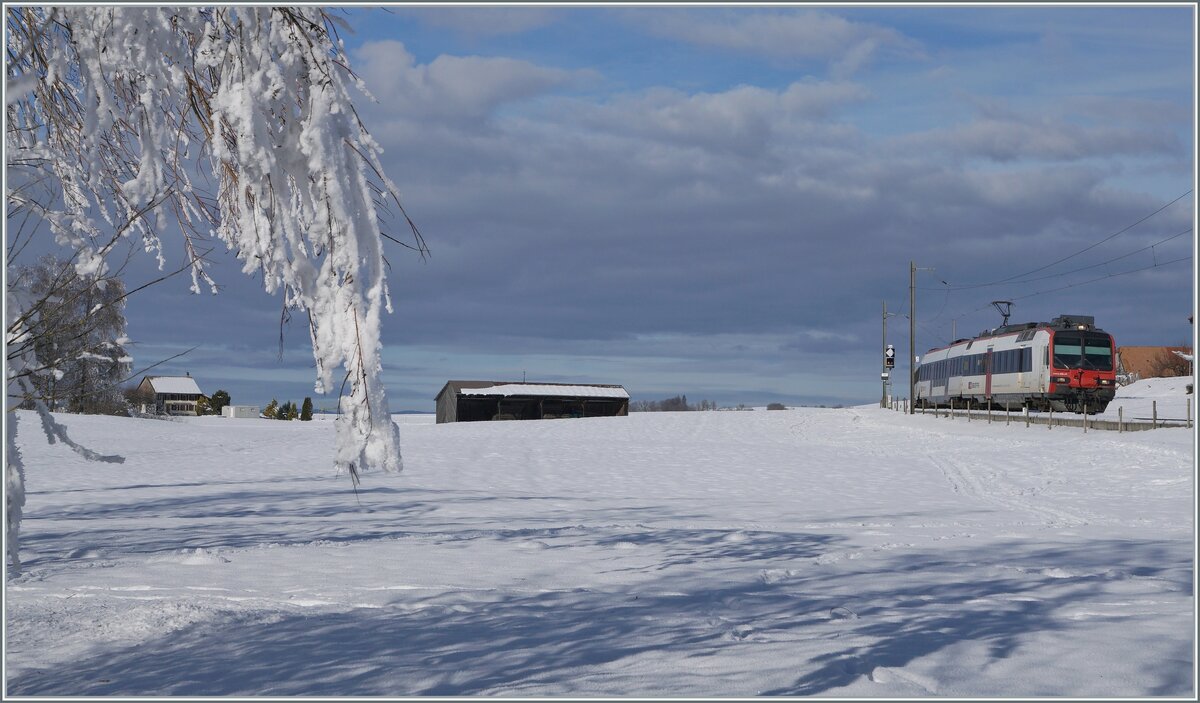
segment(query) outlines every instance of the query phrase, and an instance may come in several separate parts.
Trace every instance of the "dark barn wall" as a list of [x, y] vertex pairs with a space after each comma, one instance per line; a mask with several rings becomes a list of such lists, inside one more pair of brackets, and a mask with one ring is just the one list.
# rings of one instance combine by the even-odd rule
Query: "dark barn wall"
[[[611, 398], [570, 395], [489, 395], [478, 393], [462, 393], [463, 389], [483, 391], [497, 385], [517, 385], [512, 382], [449, 381], [436, 398], [436, 423], [477, 421], [624, 416], [628, 415], [629, 398]], [[573, 386], [565, 384], [525, 384], [530, 385], [561, 385], [568, 392]], [[620, 389], [619, 385], [598, 387]]]
[[578, 417], [600, 417], [623, 416], [628, 414], [628, 399], [563, 396], [495, 396], [459, 395], [456, 410], [457, 422], [472, 421], [550, 419]]

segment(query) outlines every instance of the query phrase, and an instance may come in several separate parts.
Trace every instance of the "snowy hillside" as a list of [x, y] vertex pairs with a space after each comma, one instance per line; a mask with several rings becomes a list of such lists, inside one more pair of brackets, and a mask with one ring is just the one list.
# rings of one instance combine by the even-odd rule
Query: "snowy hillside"
[[99, 451], [126, 455], [124, 465], [88, 464], [60, 446], [48, 447], [33, 418], [22, 412], [19, 439], [28, 469], [23, 573], [7, 579], [7, 695], [268, 695], [747, 696], [759, 694], [880, 696], [1193, 696], [1193, 434], [1183, 428], [1121, 434], [967, 422], [867, 408], [776, 412], [646, 413], [620, 418], [436, 425], [421, 417], [399, 422], [407, 471], [400, 475], [368, 474], [357, 492], [332, 470], [333, 424], [201, 418], [178, 422], [63, 416], [75, 439]]
[[1117, 419], [1119, 407], [1124, 409], [1124, 418], [1139, 417], [1150, 418], [1155, 404], [1160, 418], [1177, 419], [1186, 419], [1189, 402], [1191, 406], [1191, 419], [1196, 420], [1195, 396], [1186, 393], [1187, 384], [1192, 383], [1192, 377], [1172, 377], [1170, 378], [1147, 378], [1117, 389], [1116, 397], [1101, 416], [1106, 419]]

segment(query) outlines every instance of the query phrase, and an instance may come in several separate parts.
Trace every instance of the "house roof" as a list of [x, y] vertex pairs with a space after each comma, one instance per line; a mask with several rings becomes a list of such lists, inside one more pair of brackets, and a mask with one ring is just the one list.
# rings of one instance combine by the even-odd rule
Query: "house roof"
[[1144, 378], [1150, 376], [1161, 362], [1161, 354], [1177, 351], [1191, 352], [1191, 348], [1186, 346], [1122, 346], [1116, 349], [1122, 369], [1127, 373], [1135, 373]]
[[621, 385], [591, 384], [556, 384], [513, 382], [479, 381], [449, 381], [438, 394], [439, 398], [448, 391], [455, 394], [468, 395], [561, 397], [630, 398], [628, 393]]
[[187, 394], [193, 394], [200, 395], [202, 392], [193, 378], [189, 376], [147, 376], [146, 379], [156, 393]]

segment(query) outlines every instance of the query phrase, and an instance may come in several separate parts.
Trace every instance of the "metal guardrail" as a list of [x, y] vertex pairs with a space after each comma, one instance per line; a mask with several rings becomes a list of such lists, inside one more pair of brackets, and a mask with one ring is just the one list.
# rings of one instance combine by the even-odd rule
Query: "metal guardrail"
[[1096, 418], [1092, 416], [1069, 414], [1031, 412], [1027, 410], [1017, 411], [1006, 411], [1002, 409], [981, 410], [951, 409], [919, 409], [918, 414], [940, 417], [965, 419], [969, 422], [982, 421], [989, 423], [1002, 422], [1007, 425], [1014, 423], [1022, 423], [1027, 427], [1031, 425], [1045, 425], [1050, 429], [1057, 427], [1072, 427], [1083, 428], [1085, 432], [1091, 429], [1122, 432], [1142, 431], [1163, 428], [1192, 428], [1191, 405], [1190, 399], [1187, 404], [1187, 418], [1163, 418], [1157, 417], [1156, 401], [1154, 405], [1154, 416], [1147, 418], [1135, 417], [1123, 418], [1123, 409], [1119, 408], [1119, 416], [1117, 420]]

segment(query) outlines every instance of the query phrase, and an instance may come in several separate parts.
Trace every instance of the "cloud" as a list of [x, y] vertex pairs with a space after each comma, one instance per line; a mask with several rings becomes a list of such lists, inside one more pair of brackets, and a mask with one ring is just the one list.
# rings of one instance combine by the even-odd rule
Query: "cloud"
[[518, 34], [552, 25], [559, 15], [552, 9], [536, 7], [496, 7], [477, 6], [473, 7], [443, 7], [395, 8], [394, 11], [413, 17], [430, 26], [448, 29], [473, 37], [486, 37]]
[[761, 153], [778, 132], [802, 122], [821, 122], [827, 120], [840, 108], [869, 98], [869, 93], [862, 86], [839, 82], [802, 81], [793, 83], [782, 91], [744, 85], [720, 92], [687, 94], [673, 89], [658, 89], [622, 96], [607, 104], [579, 109], [578, 118], [594, 129], [651, 140], [690, 145], [712, 151], [748, 154]]
[[367, 43], [355, 53], [355, 66], [371, 92], [387, 109], [381, 114], [423, 120], [475, 124], [488, 119], [501, 106], [540, 95], [581, 78], [585, 74], [544, 67], [517, 59], [442, 55], [427, 64], [419, 64], [400, 41], [386, 40]]
[[629, 14], [645, 31], [653, 35], [703, 46], [719, 48], [777, 59], [809, 59], [827, 62], [835, 76], [847, 77], [854, 74], [882, 54], [916, 58], [922, 55], [920, 44], [889, 28], [868, 23], [856, 22], [822, 11], [776, 12], [745, 12], [702, 10], [685, 12], [664, 10], [656, 13], [637, 12]]
[[1000, 162], [1020, 160], [1071, 161], [1101, 157], [1149, 155], [1160, 156], [1178, 153], [1184, 148], [1179, 136], [1171, 132], [1137, 126], [1091, 126], [1068, 120], [1049, 117], [993, 117], [981, 116], [965, 124], [905, 136], [898, 142], [912, 149], [945, 154], [965, 158], [984, 158]]
[[[742, 85], [723, 91], [689, 93], [665, 88], [594, 98], [544, 92], [539, 108], [496, 116], [485, 132], [460, 123], [414, 125], [409, 130], [384, 132], [394, 171], [420, 174], [405, 191], [435, 250], [430, 262], [396, 277], [397, 300], [421, 300], [397, 325], [409, 340], [487, 346], [524, 353], [566, 342], [646, 345], [646, 335], [759, 335], [789, 329], [791, 352], [813, 354], [875, 335], [879, 300], [905, 288], [912, 252], [926, 252], [922, 265], [943, 267], [972, 280], [993, 280], [989, 266], [1007, 266], [1014, 248], [1033, 255], [1076, 243], [1088, 224], [1121, 221], [1148, 199], [1113, 198], [1102, 188], [1107, 171], [1090, 165], [1071, 166], [1070, 150], [1055, 150], [1038, 163], [1012, 162], [1003, 170], [975, 167], [930, 144], [963, 126], [898, 140], [867, 134], [843, 121], [842, 111], [874, 98], [856, 83], [809, 80], [776, 89]], [[807, 329], [841, 330], [842, 338], [805, 335]], [[1064, 209], [1078, 225], [1073, 234], [1062, 228]], [[994, 110], [990, 119], [1020, 121]], [[383, 112], [403, 109], [385, 102]]]

